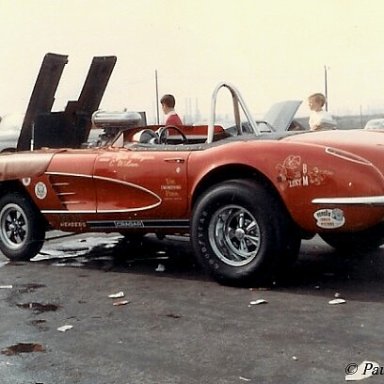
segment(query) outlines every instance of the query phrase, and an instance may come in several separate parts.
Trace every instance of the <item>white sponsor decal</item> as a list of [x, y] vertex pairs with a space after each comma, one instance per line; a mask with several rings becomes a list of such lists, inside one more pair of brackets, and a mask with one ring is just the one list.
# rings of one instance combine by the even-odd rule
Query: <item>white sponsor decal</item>
[[75, 227], [76, 228], [85, 228], [86, 226], [87, 225], [83, 222], [61, 222], [60, 225], [61, 228]]
[[41, 199], [45, 199], [45, 198], [47, 194], [47, 189], [46, 185], [42, 182], [38, 182], [35, 186], [35, 193], [37, 197], [37, 198]]
[[344, 213], [341, 209], [335, 208], [337, 209], [323, 209], [319, 210], [314, 213], [314, 218], [316, 219], [316, 223], [318, 227], [326, 229], [333, 229], [341, 227], [345, 224], [345, 220]]
[[114, 221], [115, 228], [140, 228], [144, 227], [144, 225], [142, 221], [140, 220], [125, 220], [121, 221]]

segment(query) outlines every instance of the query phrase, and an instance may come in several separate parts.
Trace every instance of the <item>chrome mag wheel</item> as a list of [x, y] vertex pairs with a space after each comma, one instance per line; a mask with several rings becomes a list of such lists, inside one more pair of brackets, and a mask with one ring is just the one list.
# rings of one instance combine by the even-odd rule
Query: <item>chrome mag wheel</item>
[[211, 218], [208, 231], [210, 244], [220, 260], [230, 266], [243, 266], [251, 262], [257, 255], [260, 248], [261, 240], [260, 228], [254, 216], [246, 209], [238, 205], [228, 205], [219, 209]]
[[12, 260], [29, 260], [35, 256], [41, 249], [45, 236], [46, 223], [44, 222], [41, 214], [31, 200], [26, 196], [19, 192], [9, 192], [0, 198], [0, 250], [6, 257]]
[[24, 211], [18, 205], [10, 203], [3, 207], [0, 213], [0, 236], [1, 240], [8, 248], [13, 250], [17, 250], [23, 247], [28, 237], [28, 220], [26, 216]]

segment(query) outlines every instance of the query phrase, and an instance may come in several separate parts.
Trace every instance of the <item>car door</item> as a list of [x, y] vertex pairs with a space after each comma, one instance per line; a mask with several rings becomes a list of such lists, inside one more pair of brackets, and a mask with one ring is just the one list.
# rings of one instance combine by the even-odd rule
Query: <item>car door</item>
[[97, 213], [102, 214], [125, 214], [125, 217], [133, 219], [166, 219], [179, 218], [185, 215], [187, 207], [187, 179], [186, 181], [188, 151], [175, 151], [169, 150], [169, 146], [158, 149], [143, 150], [140, 146], [128, 148], [111, 148], [98, 156], [95, 163], [94, 178], [97, 200]]

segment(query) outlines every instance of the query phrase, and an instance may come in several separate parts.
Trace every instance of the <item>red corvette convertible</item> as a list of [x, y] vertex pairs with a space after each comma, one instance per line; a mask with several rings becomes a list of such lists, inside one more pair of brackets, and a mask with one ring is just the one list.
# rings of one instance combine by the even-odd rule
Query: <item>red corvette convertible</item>
[[[328, 243], [340, 249], [379, 247], [384, 241], [384, 132], [367, 130], [302, 132], [283, 129], [276, 130], [272, 124], [254, 121], [237, 88], [223, 82], [213, 92], [210, 124], [204, 126], [142, 126], [138, 113], [105, 114], [96, 113], [94, 119], [96, 127], [114, 126], [120, 128], [116, 138], [106, 146], [86, 149], [48, 149], [0, 155], [0, 248], [6, 257], [15, 260], [26, 260], [35, 256], [42, 247], [47, 229], [57, 229], [70, 232], [120, 232], [128, 237], [146, 233], [167, 234], [189, 233], [196, 258], [216, 280], [226, 283], [258, 282], [295, 260], [302, 239], [318, 234]], [[216, 99], [220, 89], [228, 89], [233, 100], [236, 125], [227, 130], [215, 124]], [[245, 116], [248, 121], [244, 123], [241, 116]]]

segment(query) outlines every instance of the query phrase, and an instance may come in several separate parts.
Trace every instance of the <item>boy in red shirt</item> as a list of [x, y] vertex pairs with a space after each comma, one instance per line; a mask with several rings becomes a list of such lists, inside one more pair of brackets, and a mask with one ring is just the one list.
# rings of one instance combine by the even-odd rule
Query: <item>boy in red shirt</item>
[[164, 113], [164, 124], [167, 125], [183, 125], [183, 124], [180, 118], [174, 109], [175, 105], [175, 99], [173, 95], [167, 94], [161, 98], [160, 102], [162, 106], [162, 109]]

